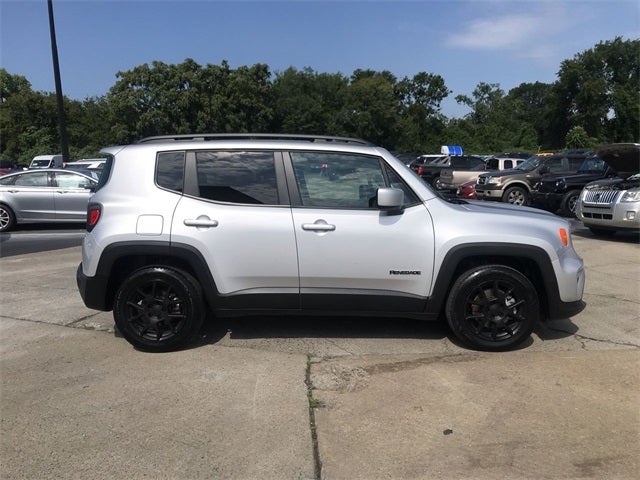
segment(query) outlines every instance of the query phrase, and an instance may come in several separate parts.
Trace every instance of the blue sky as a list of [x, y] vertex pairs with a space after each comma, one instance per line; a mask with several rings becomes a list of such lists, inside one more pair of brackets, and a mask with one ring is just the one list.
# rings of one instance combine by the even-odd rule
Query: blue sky
[[[627, 39], [640, 39], [640, 9], [638, 0], [528, 0], [304, 1], [183, 1], [53, 0], [63, 91], [69, 97], [80, 100], [105, 94], [116, 81], [116, 73], [156, 60], [168, 63], [180, 63], [188, 57], [203, 65], [220, 63], [226, 59], [232, 68], [259, 63], [267, 63], [273, 73], [292, 66], [298, 68], [310, 67], [319, 72], [351, 74], [355, 69], [389, 70], [399, 78], [423, 71], [441, 75], [453, 93], [443, 104], [443, 114], [459, 117], [468, 112], [453, 100], [457, 94], [470, 95], [479, 82], [496, 83], [506, 91], [524, 82], [554, 82], [562, 61], [617, 36]], [[55, 92], [46, 0], [0, 0], [0, 66], [10, 73], [26, 76], [34, 90]]]

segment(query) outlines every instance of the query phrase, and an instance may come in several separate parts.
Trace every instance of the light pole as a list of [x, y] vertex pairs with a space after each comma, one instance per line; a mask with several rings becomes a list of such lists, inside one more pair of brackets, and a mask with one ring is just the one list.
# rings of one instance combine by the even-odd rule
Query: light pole
[[48, 6], [49, 21], [52, 53], [57, 102], [59, 130], [63, 160], [65, 163], [69, 161], [69, 151], [67, 134], [62, 91], [56, 39], [53, 12], [52, 0], [47, 0]]

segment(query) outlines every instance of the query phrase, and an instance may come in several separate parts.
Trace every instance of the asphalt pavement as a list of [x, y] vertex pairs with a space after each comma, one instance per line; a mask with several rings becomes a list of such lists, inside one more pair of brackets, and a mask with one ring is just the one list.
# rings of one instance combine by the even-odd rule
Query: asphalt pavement
[[301, 318], [251, 318], [215, 321], [205, 327], [197, 344], [178, 352], [155, 354], [139, 352], [114, 334], [111, 314], [84, 308], [75, 287], [75, 269], [80, 259], [79, 247], [0, 259], [2, 294], [0, 305], [0, 477], [10, 479], [58, 478], [275, 479], [357, 479], [636, 478], [640, 465], [640, 246], [632, 235], [597, 240], [584, 230], [574, 236], [575, 247], [585, 259], [587, 309], [576, 317], [540, 326], [517, 351], [489, 354], [461, 348], [443, 325], [391, 319]]

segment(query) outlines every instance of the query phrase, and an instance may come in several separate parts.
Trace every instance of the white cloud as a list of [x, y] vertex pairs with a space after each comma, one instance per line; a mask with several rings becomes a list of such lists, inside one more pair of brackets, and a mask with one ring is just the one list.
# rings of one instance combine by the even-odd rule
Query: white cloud
[[535, 15], [521, 14], [508, 14], [500, 17], [494, 17], [474, 20], [463, 26], [449, 36], [448, 42], [450, 46], [483, 50], [509, 50], [528, 43], [538, 36], [541, 28], [541, 19]]

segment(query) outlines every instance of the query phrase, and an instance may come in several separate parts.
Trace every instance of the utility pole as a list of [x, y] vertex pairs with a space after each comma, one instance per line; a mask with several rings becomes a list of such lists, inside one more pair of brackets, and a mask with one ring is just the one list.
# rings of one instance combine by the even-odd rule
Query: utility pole
[[64, 109], [63, 97], [60, 73], [54, 22], [53, 9], [52, 0], [47, 0], [48, 6], [49, 21], [52, 53], [57, 102], [59, 130], [63, 160], [65, 163], [69, 161], [69, 150]]

